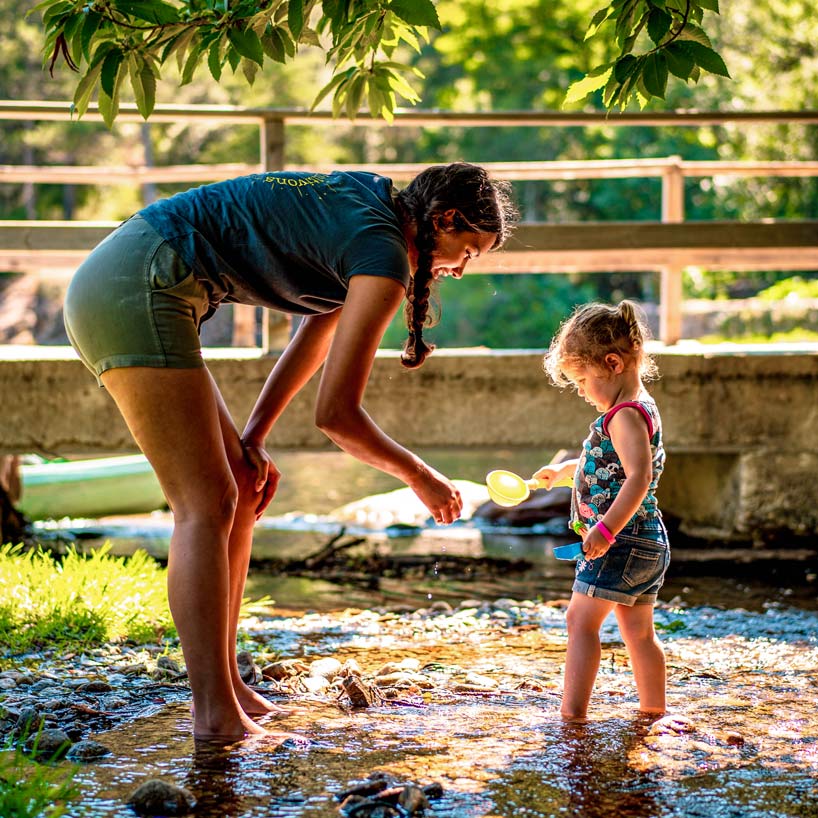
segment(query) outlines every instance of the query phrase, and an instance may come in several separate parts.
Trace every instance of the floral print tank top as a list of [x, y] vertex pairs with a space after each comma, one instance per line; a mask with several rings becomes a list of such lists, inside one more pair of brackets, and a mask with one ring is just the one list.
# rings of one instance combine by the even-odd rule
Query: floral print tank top
[[626, 476], [607, 430], [608, 423], [615, 413], [626, 407], [633, 407], [641, 412], [648, 427], [652, 459], [652, 478], [646, 496], [629, 523], [654, 519], [660, 516], [655, 495], [655, 490], [664, 467], [665, 453], [662, 441], [661, 421], [656, 404], [649, 395], [644, 394], [637, 400], [618, 404], [596, 419], [590, 426], [590, 433], [584, 442], [574, 478], [571, 521], [579, 521], [589, 527], [601, 519], [616, 497]]

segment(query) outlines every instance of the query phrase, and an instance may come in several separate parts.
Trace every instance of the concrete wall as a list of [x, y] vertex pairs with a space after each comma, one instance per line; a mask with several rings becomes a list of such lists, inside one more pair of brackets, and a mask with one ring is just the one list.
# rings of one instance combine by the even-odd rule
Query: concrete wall
[[[818, 471], [818, 347], [707, 348], [679, 346], [657, 353], [662, 377], [652, 388], [663, 415], [668, 462], [660, 497], [664, 510], [682, 520], [682, 528], [695, 536], [760, 541], [784, 534], [812, 535], [818, 528], [818, 506], [813, 478]], [[540, 352], [480, 350], [437, 351], [419, 371], [404, 371], [394, 353], [382, 353], [376, 360], [366, 396], [366, 408], [387, 432], [409, 447], [522, 448], [550, 453], [559, 448], [576, 448], [595, 412], [573, 393], [552, 388], [542, 372]], [[51, 347], [0, 347], [0, 453], [38, 452], [65, 455], [135, 451], [131, 439], [111, 400], [68, 349]], [[207, 361], [239, 426], [245, 420], [274, 360], [238, 350], [212, 351]], [[327, 441], [311, 422], [316, 380], [286, 410], [269, 441], [271, 447], [287, 449], [328, 449]]]

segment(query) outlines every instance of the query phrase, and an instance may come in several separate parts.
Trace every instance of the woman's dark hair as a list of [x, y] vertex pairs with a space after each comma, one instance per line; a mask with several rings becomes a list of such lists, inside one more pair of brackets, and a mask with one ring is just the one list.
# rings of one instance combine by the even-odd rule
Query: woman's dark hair
[[430, 314], [431, 286], [433, 282], [432, 259], [436, 239], [435, 220], [451, 209], [455, 211], [451, 228], [452, 232], [497, 233], [497, 238], [491, 250], [502, 246], [510, 234], [518, 214], [509, 194], [510, 187], [508, 183], [491, 179], [483, 168], [467, 163], [459, 162], [446, 165], [432, 166], [419, 173], [407, 187], [396, 194], [396, 202], [402, 217], [416, 226], [415, 246], [418, 252], [417, 269], [408, 289], [405, 316], [409, 335], [402, 354], [401, 363], [408, 368], [415, 368], [421, 365], [435, 347], [425, 343], [422, 337], [423, 328], [433, 323]]

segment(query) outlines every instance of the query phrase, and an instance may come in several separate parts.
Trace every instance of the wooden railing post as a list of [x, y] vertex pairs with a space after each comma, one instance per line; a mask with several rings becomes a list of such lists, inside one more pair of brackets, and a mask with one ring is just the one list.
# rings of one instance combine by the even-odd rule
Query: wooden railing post
[[[260, 122], [260, 160], [263, 170], [278, 170], [284, 168], [285, 160], [285, 120], [279, 116], [264, 116]], [[261, 324], [261, 353], [266, 354], [283, 349], [290, 339], [292, 318], [285, 314], [264, 309], [262, 313]]]
[[[678, 264], [669, 264], [661, 268], [659, 315], [659, 339], [668, 346], [677, 343], [682, 336], [683, 272], [685, 266]], [[673, 156], [670, 163], [662, 174], [662, 222], [679, 223], [684, 221], [684, 174], [681, 164], [681, 157]]]

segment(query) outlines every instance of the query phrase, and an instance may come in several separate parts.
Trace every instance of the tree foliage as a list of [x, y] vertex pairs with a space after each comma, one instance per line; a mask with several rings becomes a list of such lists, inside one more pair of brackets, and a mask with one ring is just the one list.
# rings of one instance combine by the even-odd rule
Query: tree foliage
[[[147, 119], [155, 106], [157, 81], [165, 69], [175, 63], [183, 85], [191, 82], [197, 69], [204, 63], [217, 84], [226, 70], [240, 71], [251, 85], [267, 59], [282, 64], [294, 58], [302, 46], [322, 49], [333, 74], [313, 102], [313, 108], [331, 94], [333, 114], [354, 118], [365, 103], [371, 116], [391, 120], [399, 97], [412, 104], [420, 101], [415, 82], [423, 76], [406, 56], [406, 47], [418, 53], [430, 30], [442, 29], [434, 0], [177, 0], [42, 0], [36, 8], [41, 11], [45, 37], [43, 52], [51, 73], [59, 61], [80, 74], [72, 102], [79, 117], [85, 112], [96, 89], [101, 114], [109, 127], [117, 115], [122, 84], [130, 83], [139, 112]], [[718, 13], [718, 0], [614, 0], [594, 14], [585, 39], [612, 27], [617, 57], [594, 67], [570, 89], [565, 102], [577, 101], [603, 86], [605, 107], [625, 107], [634, 96], [644, 105], [651, 97], [664, 98], [669, 75], [696, 82], [702, 70], [728, 77], [727, 69], [701, 25], [706, 11]], [[649, 41], [645, 51], [635, 54], [633, 49], [644, 41], [643, 30]]]
[[334, 74], [315, 99], [315, 106], [332, 93], [334, 114], [354, 117], [366, 99], [371, 116], [391, 119], [399, 96], [413, 104], [420, 99], [405, 75], [418, 74], [418, 70], [391, 58], [402, 43], [418, 50], [429, 28], [441, 26], [432, 0], [268, 0], [44, 0], [35, 7], [42, 13], [45, 41], [43, 50], [50, 72], [60, 60], [80, 75], [72, 102], [79, 117], [86, 111], [94, 91], [98, 89], [99, 110], [109, 127], [117, 116], [122, 85], [129, 82], [140, 114], [147, 119], [155, 106], [157, 81], [166, 68], [175, 63], [183, 85], [191, 82], [197, 69], [204, 63], [217, 84], [226, 69], [240, 70], [251, 85], [267, 59], [281, 64], [293, 59], [302, 46], [323, 49]]
[[[609, 30], [612, 25], [618, 53], [612, 60], [594, 68], [582, 79], [572, 85], [566, 97], [566, 103], [583, 99], [590, 93], [603, 87], [603, 101], [606, 107], [624, 109], [634, 97], [643, 108], [651, 98], [665, 99], [669, 77], [674, 76], [686, 82], [697, 83], [703, 70], [726, 78], [730, 76], [723, 59], [713, 48], [710, 38], [702, 26], [705, 12], [719, 13], [718, 0], [614, 0], [594, 14], [584, 39], [592, 37], [605, 26]], [[642, 46], [640, 53], [633, 53], [637, 46]]]

